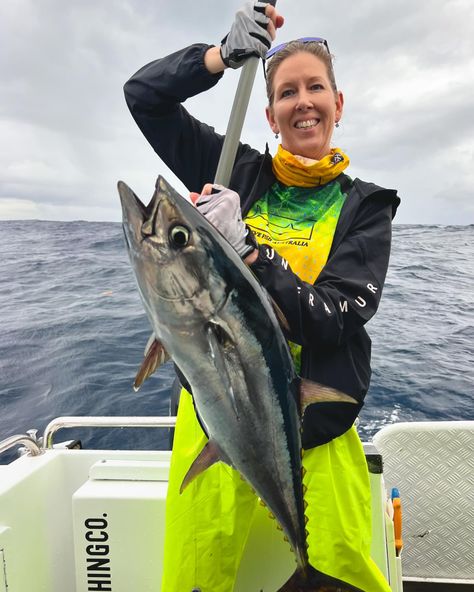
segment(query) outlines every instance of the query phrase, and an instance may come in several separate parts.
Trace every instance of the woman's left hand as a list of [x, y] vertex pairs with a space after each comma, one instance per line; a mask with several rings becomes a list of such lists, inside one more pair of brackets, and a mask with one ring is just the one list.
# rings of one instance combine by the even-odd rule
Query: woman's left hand
[[256, 248], [247, 242], [249, 230], [242, 220], [239, 195], [234, 191], [217, 184], [213, 185], [209, 183], [204, 186], [201, 194], [193, 193], [190, 194], [191, 199], [198, 209], [217, 229], [235, 249], [241, 258], [245, 258], [251, 254]]

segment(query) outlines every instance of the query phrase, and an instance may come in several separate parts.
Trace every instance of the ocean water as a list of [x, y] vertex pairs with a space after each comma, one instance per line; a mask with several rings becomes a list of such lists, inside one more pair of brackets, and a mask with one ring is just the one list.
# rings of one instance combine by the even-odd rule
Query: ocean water
[[[135, 394], [131, 386], [150, 332], [127, 257], [120, 224], [88, 222], [0, 221], [0, 439], [34, 428], [42, 431], [51, 419], [64, 415], [169, 415], [169, 392], [174, 378], [172, 366], [168, 363]], [[474, 226], [417, 226], [395, 225], [391, 263], [379, 311], [367, 327], [373, 342], [373, 379], [358, 426], [362, 439], [367, 441], [381, 426], [400, 421], [452, 420], [474, 419]], [[168, 448], [170, 435], [166, 429], [102, 429], [66, 429], [58, 433], [56, 440], [80, 438], [85, 447], [159, 449]], [[5, 453], [0, 458], [0, 462], [9, 462], [17, 453]]]

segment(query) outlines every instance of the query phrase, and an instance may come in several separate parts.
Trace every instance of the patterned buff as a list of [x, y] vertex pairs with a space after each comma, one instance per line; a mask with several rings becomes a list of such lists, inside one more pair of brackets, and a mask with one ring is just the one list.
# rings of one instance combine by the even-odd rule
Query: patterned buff
[[309, 187], [313, 187], [326, 184], [336, 177], [347, 168], [350, 162], [348, 157], [338, 148], [333, 148], [328, 155], [318, 161], [311, 160], [296, 156], [285, 150], [280, 143], [277, 153], [273, 159], [273, 169], [276, 176], [279, 181], [288, 186]]

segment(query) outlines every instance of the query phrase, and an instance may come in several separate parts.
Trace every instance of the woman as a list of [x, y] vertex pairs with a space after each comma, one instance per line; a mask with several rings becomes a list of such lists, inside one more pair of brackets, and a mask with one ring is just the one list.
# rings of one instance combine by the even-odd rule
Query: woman
[[[370, 558], [370, 493], [367, 468], [363, 450], [353, 424], [363, 404], [370, 380], [370, 340], [363, 326], [377, 310], [389, 259], [392, 219], [399, 202], [396, 193], [345, 175], [350, 159], [339, 149], [331, 147], [332, 134], [343, 113], [343, 94], [337, 89], [329, 49], [323, 40], [293, 42], [277, 49], [266, 63], [268, 103], [266, 114], [271, 130], [282, 137], [275, 157], [240, 143], [228, 189], [221, 189], [215, 196], [209, 183], [214, 177], [224, 138], [210, 127], [192, 117], [181, 104], [187, 99], [216, 85], [227, 67], [239, 68], [250, 54], [264, 57], [283, 20], [273, 6], [251, 1], [238, 12], [232, 29], [219, 48], [198, 43], [141, 68], [125, 85], [126, 99], [135, 121], [160, 157], [187, 186], [198, 206], [232, 243], [284, 313], [289, 325], [288, 339], [299, 374], [352, 395], [360, 404], [328, 403], [310, 406], [304, 416], [302, 433], [308, 525], [308, 554], [314, 570], [314, 582], [290, 582], [281, 590], [362, 590], [366, 592], [389, 592], [389, 586]], [[235, 472], [221, 463], [210, 468], [179, 497], [178, 491], [185, 473], [207, 440], [196, 418], [190, 395], [183, 389], [179, 407], [169, 486], [163, 591], [231, 592], [255, 507], [255, 496]], [[230, 215], [227, 205], [239, 195], [241, 214], [252, 233], [248, 233], [239, 215]]]

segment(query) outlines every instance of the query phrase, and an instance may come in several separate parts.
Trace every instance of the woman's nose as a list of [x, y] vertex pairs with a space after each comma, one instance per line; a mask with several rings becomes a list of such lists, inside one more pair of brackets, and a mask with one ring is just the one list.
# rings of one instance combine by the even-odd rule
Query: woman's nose
[[297, 109], [303, 110], [311, 108], [313, 105], [309, 93], [305, 92], [301, 92], [298, 94]]

